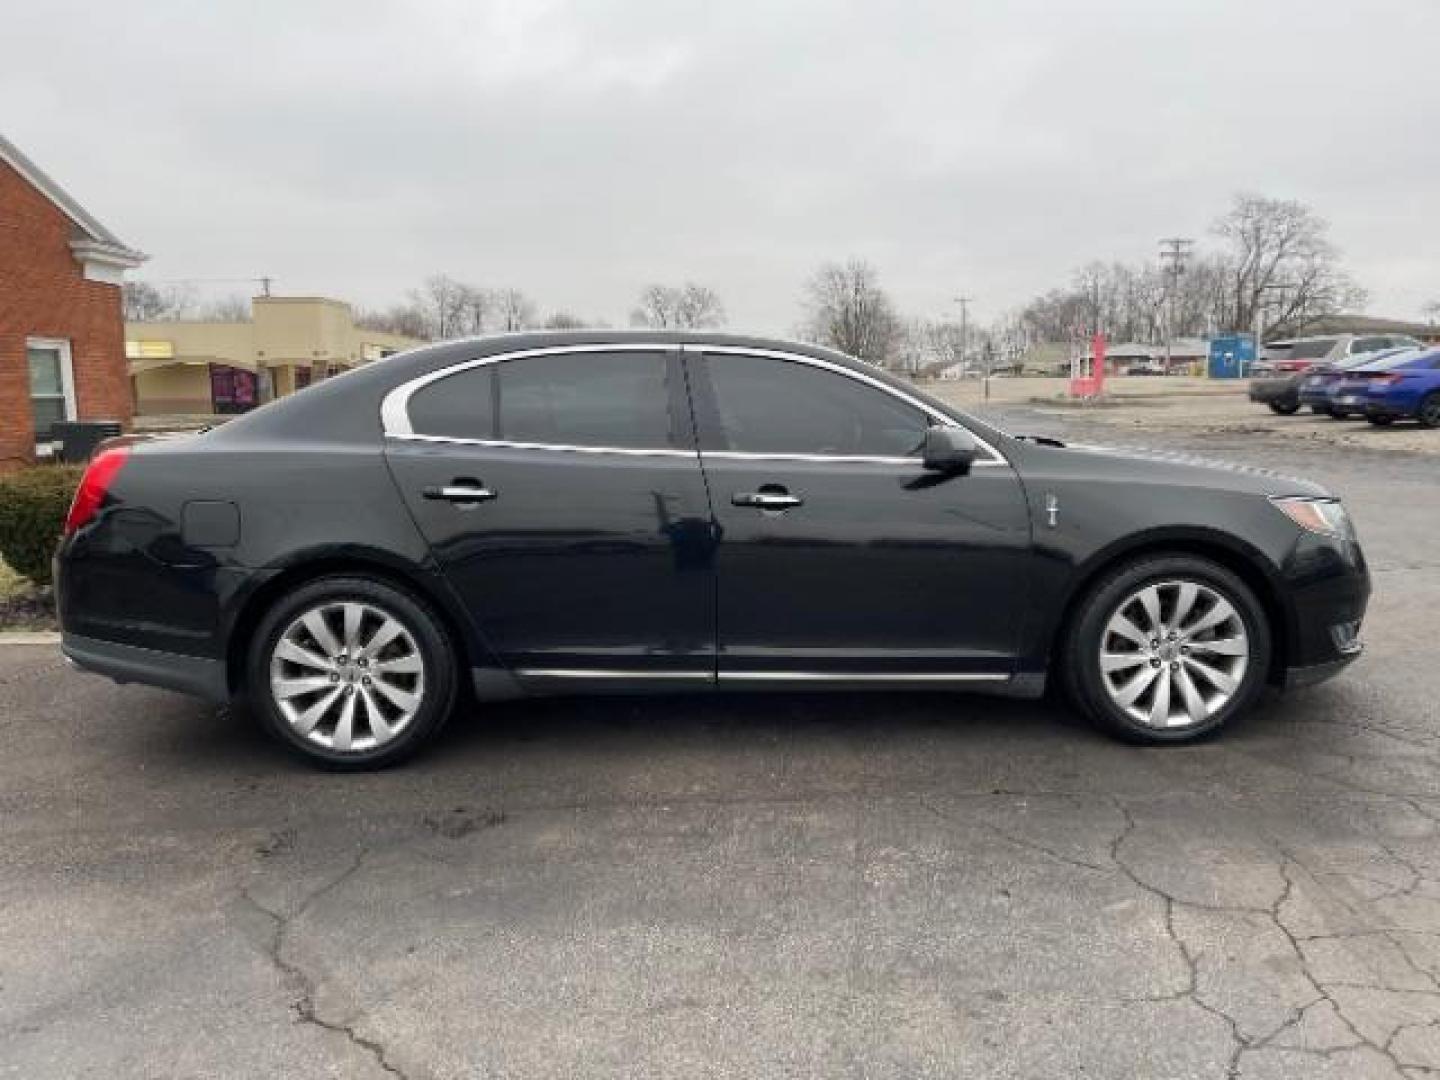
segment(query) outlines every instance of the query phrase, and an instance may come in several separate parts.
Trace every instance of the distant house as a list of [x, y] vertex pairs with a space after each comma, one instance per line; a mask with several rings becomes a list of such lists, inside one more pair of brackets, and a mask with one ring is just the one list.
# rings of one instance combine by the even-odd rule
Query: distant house
[[251, 303], [251, 318], [237, 321], [149, 321], [125, 323], [125, 350], [139, 415], [226, 414], [244, 412], [265, 401], [291, 394], [317, 381], [420, 344], [419, 339], [358, 327], [348, 303], [321, 297], [255, 297]]
[[128, 424], [133, 411], [124, 355], [120, 287], [125, 270], [136, 267], [147, 257], [121, 241], [4, 137], [0, 135], [0, 470], [34, 461], [38, 442], [47, 446], [53, 422], [77, 419], [114, 419]]

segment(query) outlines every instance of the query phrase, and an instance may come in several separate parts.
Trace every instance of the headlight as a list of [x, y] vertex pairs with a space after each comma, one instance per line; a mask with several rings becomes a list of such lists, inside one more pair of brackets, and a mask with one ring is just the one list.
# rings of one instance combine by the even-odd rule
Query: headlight
[[1345, 535], [1349, 517], [1339, 499], [1309, 497], [1272, 497], [1270, 501], [1300, 527], [1310, 532], [1335, 537]]

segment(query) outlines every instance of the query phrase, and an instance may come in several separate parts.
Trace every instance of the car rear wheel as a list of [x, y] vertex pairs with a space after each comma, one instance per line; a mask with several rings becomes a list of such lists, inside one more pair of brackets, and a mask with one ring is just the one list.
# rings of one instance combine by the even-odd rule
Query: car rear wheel
[[1299, 407], [1298, 402], [1283, 400], [1276, 400], [1268, 403], [1271, 410], [1277, 414], [1282, 415], [1292, 415], [1298, 411]]
[[1311, 405], [1311, 412], [1316, 415], [1334, 415], [1330, 406], [1321, 404]]
[[1062, 660], [1063, 674], [1074, 700], [1102, 726], [1125, 740], [1155, 744], [1184, 742], [1209, 734], [1249, 707], [1262, 689], [1270, 661], [1271, 635], [1266, 617], [1253, 592], [1231, 571], [1206, 559], [1184, 555], [1149, 557], [1127, 564], [1102, 580], [1086, 597], [1072, 625]]
[[1394, 421], [1393, 417], [1386, 415], [1372, 415], [1366, 417], [1371, 424], [1377, 426], [1390, 426]]
[[254, 637], [247, 667], [247, 695], [264, 726], [283, 743], [316, 765], [334, 769], [365, 769], [387, 766], [408, 757], [441, 728], [453, 708], [456, 692], [456, 662], [442, 625], [424, 602], [381, 579], [349, 575], [316, 579], [284, 597], [263, 617]]
[[1435, 428], [1440, 427], [1440, 391], [1430, 393], [1422, 402], [1417, 415], [1421, 425], [1427, 428]]

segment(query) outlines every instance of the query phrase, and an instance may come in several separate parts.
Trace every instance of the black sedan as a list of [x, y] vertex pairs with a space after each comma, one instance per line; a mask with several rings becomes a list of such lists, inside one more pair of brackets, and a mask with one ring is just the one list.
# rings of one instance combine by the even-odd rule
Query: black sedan
[[1295, 685], [1325, 678], [1356, 656], [1370, 581], [1344, 507], [1318, 485], [1265, 472], [1004, 434], [867, 365], [819, 347], [715, 334], [607, 333], [512, 336], [438, 344], [356, 369], [199, 435], [113, 444], [91, 463], [67, 522], [56, 571], [65, 655], [80, 668], [223, 701], [241, 698], [272, 733], [311, 760], [337, 768], [393, 763], [432, 737], [459, 704], [554, 693], [795, 689], [958, 688], [1033, 698], [1052, 680], [1090, 716], [1129, 740], [1172, 744], [1212, 732], [1250, 706], [1266, 684]]

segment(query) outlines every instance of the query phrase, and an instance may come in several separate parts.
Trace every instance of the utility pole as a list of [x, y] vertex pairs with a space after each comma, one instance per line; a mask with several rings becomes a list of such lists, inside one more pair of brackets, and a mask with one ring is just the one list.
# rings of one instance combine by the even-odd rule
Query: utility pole
[[1195, 241], [1187, 238], [1173, 237], [1160, 240], [1160, 258], [1169, 281], [1166, 298], [1165, 335], [1166, 358], [1165, 363], [1165, 373], [1169, 375], [1173, 356], [1174, 320], [1175, 299], [1178, 293], [1179, 280], [1184, 273]]
[[[961, 316], [960, 351], [961, 355], [962, 373], [964, 368], [968, 363], [968, 305], [971, 301], [970, 297], [961, 296], [953, 299], [960, 306]], [[984, 396], [988, 401], [988, 370], [984, 377]]]

